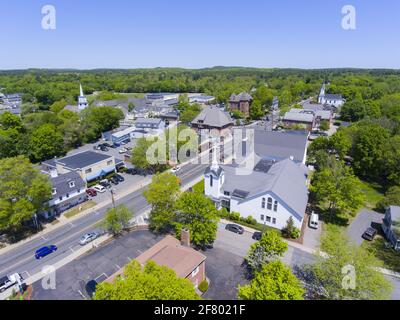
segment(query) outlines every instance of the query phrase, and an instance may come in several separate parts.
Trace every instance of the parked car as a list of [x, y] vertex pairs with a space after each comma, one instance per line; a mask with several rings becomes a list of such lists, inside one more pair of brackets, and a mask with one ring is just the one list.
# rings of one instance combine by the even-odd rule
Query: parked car
[[179, 166], [177, 166], [171, 169], [171, 173], [175, 174], [179, 172], [181, 169], [181, 167]]
[[318, 229], [319, 225], [319, 215], [313, 212], [312, 212], [309, 220], [309, 224], [308, 222], [310, 228], [314, 229]]
[[126, 174], [135, 175], [137, 174], [137, 170], [134, 168], [128, 168], [125, 172]]
[[101, 149], [100, 145], [96, 145], [92, 147], [94, 148], [92, 149], [96, 150], [100, 150]]
[[110, 182], [106, 179], [102, 180], [98, 183], [105, 188], [111, 188], [111, 186]]
[[96, 288], [98, 284], [96, 280], [90, 280], [90, 281], [86, 283], [85, 287], [86, 291], [90, 298], [92, 298], [96, 290]]
[[106, 188], [104, 186], [100, 185], [95, 185], [93, 188], [96, 192], [101, 193], [102, 193], [106, 192]]
[[258, 241], [261, 240], [262, 236], [262, 232], [257, 231], [253, 233], [252, 238], [253, 239]]
[[119, 180], [114, 176], [113, 175], [110, 179], [110, 182], [115, 185], [118, 185], [119, 184]]
[[121, 147], [121, 144], [116, 142], [113, 143], [113, 148], [117, 148]]
[[120, 149], [119, 150], [119, 154], [122, 154], [127, 152], [128, 150], [126, 148], [122, 148]]
[[117, 179], [119, 183], [120, 182], [124, 182], [125, 181], [124, 177], [119, 174], [115, 174], [113, 177]]
[[243, 234], [244, 232], [243, 226], [242, 228], [241, 226], [234, 224], [227, 224], [225, 228], [226, 230], [239, 234]]
[[100, 145], [100, 150], [104, 152], [105, 152], [109, 151], [108, 147], [107, 147], [103, 145], [101, 147]]
[[368, 241], [373, 241], [377, 233], [377, 230], [371, 227], [368, 227], [370, 228], [366, 228], [368, 229], [363, 233], [362, 238]]
[[92, 233], [88, 233], [82, 236], [79, 243], [80, 243], [81, 246], [83, 246], [93, 241], [99, 237], [99, 233], [95, 232], [90, 232]]
[[89, 188], [86, 190], [86, 194], [91, 197], [93, 197], [97, 196], [97, 191], [93, 188]]
[[2, 292], [11, 287], [15, 285], [23, 280], [22, 276], [18, 273], [16, 273], [9, 276], [5, 276], [1, 278], [0, 279], [0, 292]]
[[35, 258], [39, 260], [39, 259], [43, 258], [52, 253], [56, 251], [57, 251], [57, 247], [54, 245], [48, 245], [50, 246], [46, 246], [39, 249], [35, 252]]

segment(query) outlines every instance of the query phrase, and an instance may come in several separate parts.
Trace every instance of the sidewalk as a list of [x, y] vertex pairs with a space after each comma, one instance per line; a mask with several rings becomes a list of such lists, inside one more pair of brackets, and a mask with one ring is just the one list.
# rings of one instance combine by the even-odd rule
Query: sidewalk
[[[7, 246], [1, 249], [0, 250], [0, 255], [10, 251], [38, 238], [42, 237], [48, 233], [57, 229], [67, 224], [69, 224], [84, 216], [95, 212], [103, 208], [112, 204], [112, 200], [110, 199], [102, 202], [93, 207], [82, 212], [70, 218], [62, 216], [58, 219], [60, 222], [54, 225], [46, 225], [44, 229], [38, 233], [30, 237], [13, 244]], [[135, 185], [121, 192], [114, 197], [115, 201], [116, 201], [150, 184], [152, 179], [146, 177], [142, 182]]]

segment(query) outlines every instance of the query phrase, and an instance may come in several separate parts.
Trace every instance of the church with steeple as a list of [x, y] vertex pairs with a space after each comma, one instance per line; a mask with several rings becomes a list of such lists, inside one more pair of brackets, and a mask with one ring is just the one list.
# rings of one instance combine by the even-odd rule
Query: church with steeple
[[326, 86], [325, 81], [322, 85], [319, 96], [318, 97], [318, 103], [323, 105], [334, 106], [335, 108], [339, 108], [340, 107], [345, 103], [345, 99], [339, 94], [327, 94], [326, 91]]
[[80, 93], [78, 99], [78, 104], [76, 105], [68, 105], [63, 109], [68, 110], [78, 113], [85, 109], [89, 106], [89, 104], [86, 97], [85, 97], [82, 86], [80, 83]]

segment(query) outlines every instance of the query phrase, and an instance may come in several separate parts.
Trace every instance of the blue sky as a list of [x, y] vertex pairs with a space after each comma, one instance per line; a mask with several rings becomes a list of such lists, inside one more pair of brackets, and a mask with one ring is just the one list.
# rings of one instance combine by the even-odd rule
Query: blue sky
[[[0, 69], [47, 68], [77, 68], [82, 69], [107, 68], [170, 67], [201, 68], [219, 65], [232, 66], [316, 68], [349, 67], [400, 68], [400, 0], [262, 0], [114, 0], [0, 0], [0, 23]], [[54, 5], [57, 11], [57, 30], [50, 31], [41, 29], [42, 7], [47, 4]], [[352, 4], [357, 10], [357, 30], [347, 31], [341, 28], [342, 6]]]

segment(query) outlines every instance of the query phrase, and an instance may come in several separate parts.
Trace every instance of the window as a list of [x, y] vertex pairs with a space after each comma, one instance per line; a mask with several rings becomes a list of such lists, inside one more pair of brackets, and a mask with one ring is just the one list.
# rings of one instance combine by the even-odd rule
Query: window
[[62, 201], [63, 197], [62, 199], [62, 195], [61, 197], [60, 195], [59, 200]]
[[276, 224], [276, 218], [273, 218], [272, 221], [273, 224]]
[[266, 219], [267, 222], [271, 222], [271, 217], [267, 216]]
[[213, 187], [213, 177], [214, 176], [210, 175], [210, 187]]
[[107, 162], [108, 167], [109, 166], [112, 165], [113, 161], [111, 160]]
[[192, 277], [196, 276], [199, 272], [199, 265], [194, 271], [193, 269], [192, 276]]
[[84, 171], [86, 172], [84, 173], [88, 174], [92, 172], [92, 169], [90, 168]]
[[278, 201], [275, 200], [274, 203], [274, 209], [272, 209], [276, 212], [278, 208]]
[[67, 198], [71, 197], [70, 196], [67, 192], [66, 197]]
[[267, 208], [268, 210], [272, 210], [272, 203], [273, 201], [271, 197], [268, 198]]
[[262, 198], [262, 206], [261, 204], [262, 209], [265, 209], [265, 205], [266, 199], [264, 198]]
[[261, 220], [264, 221], [265, 217], [264, 215], [261, 215]]
[[230, 192], [226, 191], [224, 191], [224, 195], [226, 196], [230, 196]]
[[57, 194], [57, 189], [55, 188], [52, 189], [52, 193], [53, 195]]
[[75, 182], [74, 181], [70, 181], [69, 184], [70, 189], [71, 188], [75, 187]]

